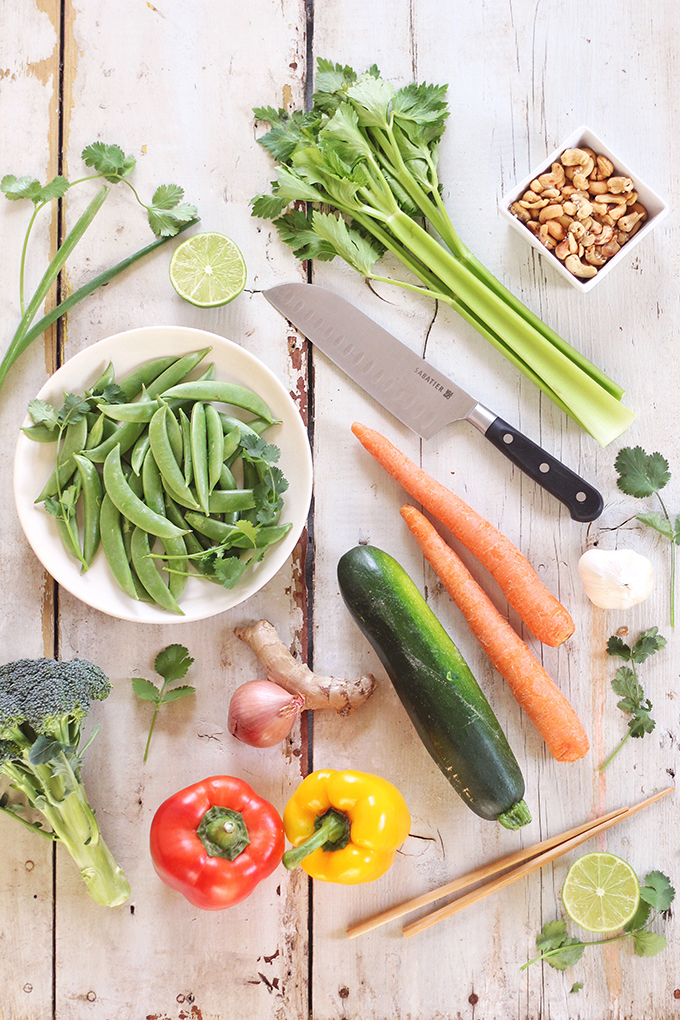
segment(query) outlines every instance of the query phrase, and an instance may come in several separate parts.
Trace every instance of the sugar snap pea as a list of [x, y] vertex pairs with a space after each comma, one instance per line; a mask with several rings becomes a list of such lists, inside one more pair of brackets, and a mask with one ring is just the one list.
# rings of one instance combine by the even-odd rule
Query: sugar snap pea
[[223, 442], [222, 459], [223, 461], [229, 459], [236, 451], [240, 445], [241, 437], [241, 432], [237, 425], [224, 435], [223, 433]]
[[127, 401], [130, 401], [140, 393], [144, 387], [148, 387], [152, 383], [164, 372], [179, 361], [180, 357], [162, 357], [146, 362], [120, 380], [119, 385]]
[[104, 439], [104, 416], [100, 413], [97, 417], [93, 425], [90, 426], [87, 437], [85, 449], [91, 449], [98, 445]]
[[120, 449], [116, 446], [109, 454], [104, 462], [103, 477], [106, 491], [119, 511], [137, 527], [161, 538], [179, 537], [183, 532], [165, 518], [152, 510], [134, 493], [123, 472], [120, 457]]
[[105, 558], [116, 581], [122, 590], [131, 598], [137, 600], [138, 594], [135, 586], [122, 531], [122, 516], [109, 496], [105, 494], [102, 501], [100, 516], [100, 523], [101, 543]]
[[102, 394], [105, 388], [115, 382], [115, 371], [113, 363], [111, 360], [98, 378], [89, 389], [85, 391], [85, 396], [96, 396]]
[[166, 425], [168, 437], [174, 457], [178, 464], [181, 465], [183, 457], [183, 436], [181, 426], [171, 407], [168, 406], [168, 412], [166, 416]]
[[252, 489], [234, 489], [228, 490], [218, 489], [214, 489], [210, 495], [209, 500], [209, 508], [210, 514], [217, 514], [230, 513], [234, 511], [242, 511], [251, 509], [256, 506], [256, 501]]
[[[155, 398], [165, 389], [177, 383], [193, 370], [211, 349], [209, 347], [177, 359], [149, 383], [146, 391], [149, 398]], [[134, 444], [144, 430], [144, 423], [126, 422], [119, 424], [113, 433], [97, 447], [87, 451], [87, 455], [94, 463], [103, 463], [117, 444], [120, 448], [121, 454], [126, 453]]]
[[266, 402], [251, 390], [234, 384], [217, 380], [211, 381], [198, 381], [181, 383], [165, 390], [161, 395], [166, 398], [177, 397], [184, 399], [203, 401], [214, 401], [240, 407], [269, 422], [273, 421], [271, 412]]
[[220, 474], [219, 486], [221, 490], [230, 489], [236, 489], [237, 485], [236, 480], [230, 468], [225, 464], [223, 463]]
[[41, 443], [53, 443], [58, 439], [59, 431], [56, 427], [52, 429], [42, 424], [35, 424], [35, 425], [24, 427], [21, 430], [27, 437], [33, 441]]
[[193, 406], [191, 418], [191, 446], [194, 481], [199, 503], [205, 514], [209, 513], [208, 503], [209, 489], [207, 434], [207, 427], [205, 407], [201, 401], [197, 401]]
[[149, 534], [139, 527], [135, 527], [132, 536], [131, 548], [132, 562], [138, 578], [148, 593], [162, 608], [180, 615], [184, 615], [183, 611], [161, 576], [150, 554], [151, 550]]
[[193, 463], [191, 447], [191, 426], [190, 421], [185, 412], [181, 407], [179, 413], [180, 426], [182, 430], [183, 448], [183, 464], [184, 476], [187, 486], [190, 486], [193, 480]]
[[[167, 538], [162, 540], [164, 550], [170, 559], [171, 570], [169, 572], [168, 587], [175, 600], [180, 598], [186, 586], [188, 569], [187, 551], [184, 535], [175, 539]], [[152, 451], [148, 450], [142, 470], [142, 479], [145, 501], [149, 507], [157, 513], [167, 516], [165, 494], [162, 484], [160, 472], [155, 462]], [[182, 530], [187, 530], [182, 520], [181, 524]]]
[[83, 556], [85, 563], [84, 570], [89, 568], [97, 551], [100, 541], [100, 512], [102, 500], [102, 488], [99, 474], [94, 464], [86, 458], [79, 454], [74, 454], [74, 458], [80, 477], [83, 500]]
[[154, 458], [152, 450], [149, 449], [145, 457], [141, 475], [143, 487], [144, 502], [156, 513], [165, 517], [165, 496], [162, 484], [160, 472]]
[[139, 475], [142, 469], [144, 459], [149, 448], [149, 438], [147, 429], [139, 438], [135, 443], [132, 449], [130, 460], [132, 469], [135, 475]]
[[205, 407], [207, 439], [208, 473], [208, 483], [209, 493], [213, 490], [219, 481], [221, 469], [224, 459], [225, 439], [220, 418], [217, 411], [212, 404], [208, 403]]
[[150, 448], [161, 475], [171, 491], [176, 493], [181, 502], [198, 509], [199, 505], [195, 500], [185, 481], [182, 471], [175, 457], [170, 440], [167, 427], [167, 417], [171, 413], [166, 404], [162, 404], [149, 424], [149, 432]]
[[99, 411], [115, 421], [121, 422], [148, 423], [158, 407], [156, 400], [146, 400], [130, 403], [108, 404], [97, 404]]

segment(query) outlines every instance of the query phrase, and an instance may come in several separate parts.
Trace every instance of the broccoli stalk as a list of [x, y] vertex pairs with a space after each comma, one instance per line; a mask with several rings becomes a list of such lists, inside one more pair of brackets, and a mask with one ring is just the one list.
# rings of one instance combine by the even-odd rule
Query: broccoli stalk
[[81, 776], [82, 755], [96, 735], [96, 729], [86, 744], [80, 749], [82, 723], [87, 714], [92, 700], [104, 700], [112, 689], [109, 680], [97, 666], [82, 660], [63, 662], [47, 659], [15, 661], [0, 667], [0, 774], [9, 777], [11, 787], [24, 795], [30, 807], [40, 812], [49, 824], [51, 832], [25, 816], [22, 803], [10, 803], [6, 795], [0, 799], [0, 809], [33, 830], [65, 845], [77, 865], [93, 899], [102, 905], [117, 906], [130, 896], [129, 884], [103, 840]]

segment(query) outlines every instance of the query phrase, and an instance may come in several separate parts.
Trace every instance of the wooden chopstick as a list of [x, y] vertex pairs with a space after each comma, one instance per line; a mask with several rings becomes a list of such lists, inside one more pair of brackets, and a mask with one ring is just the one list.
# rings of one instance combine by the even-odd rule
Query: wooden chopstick
[[627, 808], [620, 808], [596, 819], [592, 819], [579, 826], [532, 846], [524, 848], [430, 891], [403, 902], [347, 930], [347, 937], [354, 938], [413, 911], [461, 890], [462, 889], [522, 863], [555, 846], [570, 838], [581, 834], [604, 820], [626, 813]]
[[674, 791], [674, 787], [669, 787], [640, 803], [615, 814], [611, 817], [603, 816], [603, 820], [597, 820], [594, 824], [579, 835], [574, 836], [531, 859], [522, 865], [484, 885], [478, 889], [430, 913], [417, 921], [405, 926], [402, 931], [403, 937], [410, 937], [453, 915], [485, 897], [539, 869], [602, 832], [634, 814], [645, 807]]
[[346, 934], [350, 938], [354, 938], [402, 916], [462, 889], [536, 857], [569, 840], [591, 831], [595, 827], [607, 822], [615, 822], [665, 795], [674, 788], [670, 787], [633, 808], [621, 808], [582, 824], [572, 829], [527, 848], [517, 851], [512, 854], [480, 868], [431, 891], [397, 905], [348, 929]]

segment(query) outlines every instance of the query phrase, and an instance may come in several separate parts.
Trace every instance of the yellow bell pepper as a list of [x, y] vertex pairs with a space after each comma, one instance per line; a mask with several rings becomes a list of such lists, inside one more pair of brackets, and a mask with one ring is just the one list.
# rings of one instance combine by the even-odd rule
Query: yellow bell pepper
[[300, 865], [310, 876], [324, 881], [343, 884], [359, 884], [379, 878], [391, 867], [397, 849], [409, 834], [410, 814], [402, 795], [391, 783], [375, 775], [352, 770], [317, 770], [305, 778], [286, 806], [283, 815], [284, 832], [294, 847], [284, 854], [283, 864], [291, 870]]

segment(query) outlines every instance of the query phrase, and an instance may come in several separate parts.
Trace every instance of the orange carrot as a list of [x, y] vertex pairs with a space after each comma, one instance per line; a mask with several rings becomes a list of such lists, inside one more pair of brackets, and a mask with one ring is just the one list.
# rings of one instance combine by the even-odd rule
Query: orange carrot
[[444, 584], [494, 668], [508, 684], [519, 704], [541, 734], [551, 754], [560, 762], [574, 761], [583, 757], [589, 749], [588, 737], [572, 706], [526, 645], [515, 632], [474, 579], [456, 553], [444, 541], [431, 523], [413, 506], [403, 506], [400, 512], [429, 562]]
[[544, 585], [528, 561], [512, 542], [448, 488], [434, 479], [402, 453], [381, 434], [359, 423], [353, 423], [352, 431], [366, 449], [410, 495], [450, 530], [455, 537], [486, 567], [502, 589], [508, 601], [534, 635], [545, 644], [557, 647], [574, 632], [574, 623], [569, 613]]

